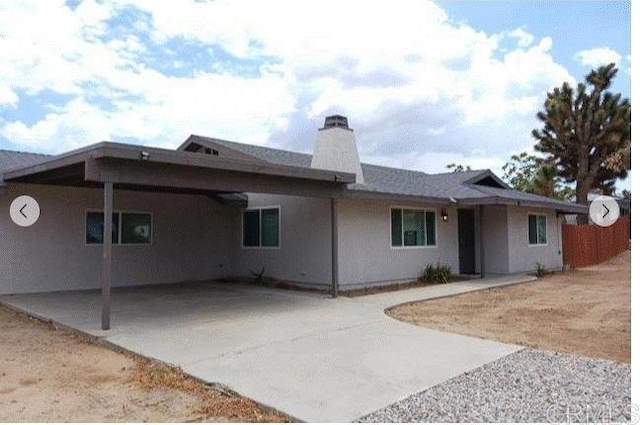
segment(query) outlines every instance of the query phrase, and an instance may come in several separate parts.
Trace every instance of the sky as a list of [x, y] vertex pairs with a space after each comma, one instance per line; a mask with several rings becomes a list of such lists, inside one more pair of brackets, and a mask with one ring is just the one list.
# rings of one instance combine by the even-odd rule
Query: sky
[[[449, 162], [490, 169], [501, 175], [501, 167], [514, 153], [533, 150], [532, 129], [542, 127], [536, 116], [544, 101], [546, 92], [566, 81], [574, 85], [594, 68], [614, 61], [620, 70], [611, 89], [631, 99], [631, 6], [629, 1], [519, 1], [419, 0], [356, 2], [334, 1], [236, 0], [232, 1], [146, 0], [3, 0], [0, 4], [0, 148], [54, 154], [105, 140], [174, 148], [192, 134], [303, 152], [312, 152], [317, 130], [327, 115], [345, 114], [355, 132], [362, 161], [431, 173], [444, 172]], [[617, 187], [630, 188], [630, 178]]]

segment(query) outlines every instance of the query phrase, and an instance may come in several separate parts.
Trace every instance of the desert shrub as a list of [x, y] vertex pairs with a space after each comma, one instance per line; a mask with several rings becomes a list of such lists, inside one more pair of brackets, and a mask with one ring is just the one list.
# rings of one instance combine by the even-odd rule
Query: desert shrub
[[250, 271], [251, 275], [252, 275], [252, 279], [254, 283], [259, 285], [263, 284], [267, 281], [267, 277], [265, 275], [264, 277], [265, 271], [265, 267], [261, 267], [263, 268], [258, 272]]
[[543, 264], [542, 264], [538, 262], [536, 264], [536, 277], [540, 278], [544, 277], [544, 276], [547, 272]]
[[447, 283], [451, 280], [451, 267], [447, 265], [441, 265], [439, 262], [435, 264], [428, 264], [423, 271], [419, 279], [424, 282]]

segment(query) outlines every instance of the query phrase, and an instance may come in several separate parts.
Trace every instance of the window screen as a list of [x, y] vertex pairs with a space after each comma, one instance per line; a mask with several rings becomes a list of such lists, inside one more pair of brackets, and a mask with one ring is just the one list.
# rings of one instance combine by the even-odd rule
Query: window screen
[[122, 213], [122, 225], [121, 244], [151, 244], [151, 215], [142, 213]]
[[391, 208], [391, 243], [393, 247], [408, 246], [434, 246], [436, 243], [436, 216], [434, 212], [420, 209], [413, 209]]
[[431, 246], [436, 246], [436, 216], [435, 212], [431, 211], [426, 211], [426, 245]]
[[392, 246], [403, 246], [402, 225], [402, 209], [391, 209], [391, 218], [392, 240]]
[[[104, 214], [101, 212], [87, 212], [86, 221], [86, 244], [103, 244], [104, 224]], [[119, 215], [118, 213], [113, 213], [112, 238], [112, 244], [118, 244]]]
[[547, 242], [546, 221], [546, 216], [540, 215], [538, 216], [537, 217], [537, 223], [538, 243], [541, 244], [546, 244]]
[[260, 210], [249, 210], [244, 212], [244, 216], [243, 225], [244, 223], [243, 232], [244, 232], [243, 241], [244, 246], [249, 247], [255, 247], [260, 246]]
[[276, 208], [272, 209], [265, 209], [261, 210], [261, 246], [268, 247], [275, 247], [279, 246], [279, 210]]
[[403, 224], [404, 246], [425, 246], [425, 212], [422, 210], [403, 210]]
[[547, 224], [545, 215], [528, 215], [528, 234], [529, 244], [534, 245], [539, 244], [543, 245], [547, 243]]

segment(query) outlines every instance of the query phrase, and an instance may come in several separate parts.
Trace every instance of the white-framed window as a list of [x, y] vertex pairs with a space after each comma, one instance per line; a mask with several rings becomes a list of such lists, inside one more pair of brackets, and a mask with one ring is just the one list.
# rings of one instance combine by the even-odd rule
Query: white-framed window
[[[151, 213], [139, 212], [115, 211], [112, 217], [113, 224], [111, 231], [112, 243], [124, 245], [150, 245], [152, 242], [152, 232], [153, 230]], [[86, 211], [85, 242], [88, 245], [102, 245], [104, 232], [104, 213], [101, 211]]]
[[436, 246], [436, 215], [435, 210], [399, 207], [391, 207], [390, 211], [391, 231], [391, 247], [415, 247]]
[[547, 216], [544, 214], [528, 214], [528, 237], [529, 245], [547, 245]]
[[274, 207], [268, 207], [250, 208], [243, 211], [243, 247], [254, 248], [280, 248], [280, 207], [276, 206]]

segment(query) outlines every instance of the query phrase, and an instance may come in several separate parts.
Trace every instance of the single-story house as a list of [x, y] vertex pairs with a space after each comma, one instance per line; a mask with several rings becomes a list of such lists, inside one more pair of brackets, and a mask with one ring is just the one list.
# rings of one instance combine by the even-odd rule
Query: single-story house
[[[176, 150], [103, 142], [54, 156], [0, 150], [0, 294], [103, 288], [103, 328], [109, 328], [110, 287], [247, 277], [264, 270], [264, 275], [291, 284], [324, 288], [337, 295], [340, 290], [414, 280], [430, 262], [450, 266], [455, 275], [504, 274], [533, 271], [539, 263], [549, 270], [562, 268], [561, 216], [566, 213], [586, 213], [586, 207], [513, 190], [489, 170], [434, 174], [360, 163], [354, 133], [344, 116], [330, 116], [319, 130], [313, 154], [304, 154], [192, 135]], [[26, 194], [38, 201], [41, 216], [31, 227], [21, 227], [12, 222], [9, 211], [13, 199]], [[110, 238], [103, 237], [103, 228], [112, 229]]]

